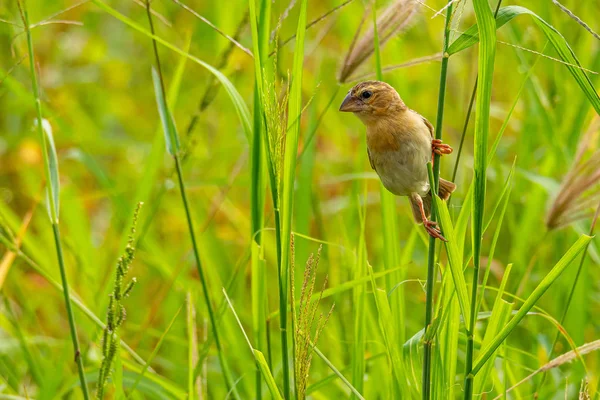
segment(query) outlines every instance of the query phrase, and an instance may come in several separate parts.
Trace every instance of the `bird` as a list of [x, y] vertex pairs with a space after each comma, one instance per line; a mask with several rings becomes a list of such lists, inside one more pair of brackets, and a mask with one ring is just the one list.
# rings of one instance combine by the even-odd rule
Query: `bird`
[[[427, 162], [433, 161], [435, 154], [443, 155], [452, 153], [452, 147], [435, 138], [433, 125], [417, 112], [407, 107], [395, 89], [387, 83], [380, 81], [365, 81], [354, 86], [348, 93], [340, 106], [339, 111], [352, 113], [358, 117], [366, 127], [367, 152], [371, 167], [376, 171], [384, 187], [395, 195], [408, 197], [416, 224], [422, 224], [429, 235], [442, 241], [446, 241], [436, 222], [430, 220], [432, 197], [428, 173]], [[457, 186], [453, 182], [440, 178], [438, 196], [446, 201]]]

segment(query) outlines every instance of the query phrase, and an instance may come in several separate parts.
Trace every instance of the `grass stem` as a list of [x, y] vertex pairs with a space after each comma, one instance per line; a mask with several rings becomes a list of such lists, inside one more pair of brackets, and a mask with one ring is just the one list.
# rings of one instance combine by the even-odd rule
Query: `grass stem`
[[[174, 158], [178, 180], [179, 189], [183, 205], [185, 210], [189, 233], [193, 248], [197, 269], [202, 287], [204, 298], [208, 312], [210, 322], [219, 360], [228, 390], [233, 387], [231, 374], [224, 358], [218, 330], [213, 308], [208, 290], [208, 287], [202, 266], [194, 229], [193, 220], [188, 202], [186, 188], [181, 167], [179, 155], [175, 155]], [[237, 397], [237, 393], [234, 389], [233, 394]]]
[[49, 209], [58, 263], [62, 282], [65, 305], [68, 317], [70, 333], [74, 352], [74, 358], [77, 365], [81, 388], [85, 400], [89, 400], [89, 395], [76, 327], [75, 320], [71, 304], [71, 299], [66, 272], [61, 241], [61, 237], [58, 222], [58, 205], [54, 198], [59, 194], [54, 192], [58, 186], [58, 182], [53, 182], [51, 174], [48, 153], [47, 139], [43, 129], [43, 121], [40, 94], [37, 75], [35, 68], [35, 60], [33, 48], [33, 43], [29, 23], [27, 10], [25, 2], [18, 1], [18, 5], [26, 32], [33, 96], [35, 100], [38, 133], [41, 141], [45, 175], [48, 194]]
[[[449, 58], [447, 54], [447, 50], [449, 45], [450, 31], [450, 21], [452, 13], [452, 0], [449, 0], [446, 12], [443, 45], [443, 56], [441, 64], [440, 81], [438, 100], [437, 116], [435, 128], [435, 135], [436, 139], [442, 139], [442, 129], [444, 109], [446, 86], [448, 63]], [[436, 238], [430, 237], [429, 245], [427, 275], [426, 286], [426, 302], [424, 336], [425, 337], [428, 328], [432, 321], [433, 309], [433, 302], [435, 274], [435, 252]], [[431, 396], [431, 378], [432, 340], [426, 340], [424, 344], [423, 369], [422, 372], [422, 399], [429, 400]], [[440, 156], [435, 154], [433, 167], [434, 179], [434, 186], [430, 189], [433, 193], [437, 194], [439, 180], [440, 162]], [[431, 214], [431, 220], [435, 222], [436, 218], [435, 202], [432, 201]]]
[[473, 255], [473, 269], [469, 323], [465, 324], [467, 340], [464, 381], [464, 399], [469, 400], [473, 399], [474, 381], [474, 376], [481, 367], [477, 366], [473, 369], [474, 340], [476, 324], [478, 279], [481, 266], [481, 246], [484, 232], [483, 223], [486, 191], [487, 145], [488, 141], [492, 86], [495, 58], [496, 36], [496, 24], [495, 19], [500, 6], [500, 0], [497, 5], [495, 15], [486, 0], [474, 0], [474, 7], [480, 38], [478, 61], [478, 74], [476, 94], [477, 98], [474, 143], [474, 154], [473, 167], [474, 171], [473, 186], [472, 221]]
[[73, 310], [72, 310], [70, 294], [68, 284], [64, 262], [63, 252], [61, 242], [61, 238], [58, 223], [53, 223], [52, 225], [56, 250], [59, 266], [66, 308], [69, 322], [70, 334], [72, 340], [75, 357], [75, 361], [77, 364], [79, 378], [84, 399], [89, 400], [89, 394], [85, 374], [76, 327]]
[[[473, 106], [476, 95], [478, 83], [479, 76], [477, 74], [474, 84], [466, 114], [461, 136], [461, 138], [454, 167], [451, 181], [455, 182], [458, 170], [458, 167], [462, 152], [467, 129], [469, 124]], [[494, 16], [496, 18], [503, 0], [499, 0], [497, 4], [495, 9]]]
[[[180, 194], [185, 211], [189, 234], [192, 244], [197, 269], [203, 292], [204, 298], [208, 313], [217, 352], [223, 375], [228, 391], [231, 391], [235, 398], [239, 398], [239, 395], [233, 386], [231, 374], [224, 357], [215, 315], [202, 265], [197, 243], [193, 221], [187, 195], [181, 164], [180, 154], [177, 151], [172, 154], [174, 160]], [[164, 104], [167, 104], [165, 86], [156, 42], [153, 38], [152, 42], [156, 65], [159, 77]], [[155, 36], [155, 33], [149, 1], [146, 1], [146, 9], [151, 33]]]

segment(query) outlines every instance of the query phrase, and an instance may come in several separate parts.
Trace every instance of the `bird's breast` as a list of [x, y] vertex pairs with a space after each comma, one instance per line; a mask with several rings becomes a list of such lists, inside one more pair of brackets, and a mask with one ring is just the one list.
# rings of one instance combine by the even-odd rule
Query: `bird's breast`
[[385, 134], [368, 135], [367, 140], [370, 156], [376, 171], [385, 187], [391, 192], [397, 195], [407, 195], [411, 193], [418, 193], [423, 196], [429, 191], [427, 164], [431, 157], [431, 140], [421, 134], [403, 132], [399, 134], [391, 133]]

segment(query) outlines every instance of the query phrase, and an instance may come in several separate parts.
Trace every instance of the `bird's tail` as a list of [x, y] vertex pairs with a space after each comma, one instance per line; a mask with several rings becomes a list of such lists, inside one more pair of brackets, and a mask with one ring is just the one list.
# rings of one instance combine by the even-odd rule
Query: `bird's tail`
[[[430, 218], [432, 198], [431, 191], [423, 198], [418, 199], [415, 197], [409, 196], [409, 200], [411, 205], [411, 208], [415, 221], [420, 224], [424, 222], [423, 221], [421, 210], [421, 203], [426, 218]], [[450, 197], [451, 193], [456, 190], [456, 185], [452, 182], [439, 178], [439, 187], [438, 194], [441, 199], [446, 200]]]
[[440, 198], [444, 200], [448, 200], [448, 199], [452, 193], [456, 190], [456, 185], [452, 182], [440, 178], [439, 181], [439, 187], [438, 194]]

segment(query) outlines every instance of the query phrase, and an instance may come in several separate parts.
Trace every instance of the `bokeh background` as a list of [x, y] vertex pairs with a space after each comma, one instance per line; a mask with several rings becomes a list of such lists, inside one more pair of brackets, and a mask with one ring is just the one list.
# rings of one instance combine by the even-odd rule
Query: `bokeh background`
[[[45, 116], [52, 125], [60, 166], [60, 217], [69, 281], [74, 294], [93, 314], [104, 320], [117, 259], [123, 251], [136, 202], [145, 201], [138, 226], [138, 249], [131, 273], [139, 281], [126, 302], [127, 318], [121, 331], [121, 338], [145, 360], [161, 345], [151, 364], [153, 378], [141, 381], [149, 388], [137, 398], [180, 398], [187, 392], [189, 343], [201, 348], [210, 332], [171, 158], [165, 150], [151, 77], [152, 41], [90, 2], [27, 0], [31, 23], [46, 22], [32, 29]], [[514, 264], [506, 291], [525, 299], [581, 233], [589, 231], [594, 204], [587, 204], [577, 219], [556, 230], [547, 228], [549, 209], [575, 159], [578, 146], [585, 148], [584, 161], [597, 149], [598, 116], [565, 67], [531, 18], [522, 15], [499, 30], [490, 123], [490, 144], [496, 136], [528, 73], [532, 69], [488, 171], [486, 220], [498, 200], [511, 166], [515, 163], [513, 186], [491, 267], [490, 285], [496, 288], [508, 263]], [[0, 213], [3, 236], [18, 239], [22, 253], [11, 256], [8, 247], [0, 244], [1, 267], [0, 346], [0, 398], [80, 398], [62, 293], [46, 279], [59, 280], [52, 233], [45, 208], [42, 155], [34, 124], [35, 115], [25, 37], [15, 0], [0, 3]], [[328, 276], [328, 288], [338, 288], [354, 279], [355, 257], [361, 235], [359, 206], [366, 206], [365, 236], [369, 262], [377, 273], [384, 270], [379, 183], [366, 158], [364, 126], [353, 116], [336, 111], [351, 83], [338, 84], [337, 76], [368, 3], [354, 0], [307, 31], [303, 82], [303, 112], [293, 230], [313, 239], [296, 238], [296, 273], [299, 278], [308, 255], [324, 243], [316, 287]], [[184, 168], [204, 265], [215, 305], [223, 301], [222, 287], [226, 286], [236, 310], [249, 333], [253, 317], [250, 294], [250, 188], [249, 145], [230, 100], [202, 67], [159, 45], [166, 85], [173, 93], [171, 107], [186, 153]], [[219, 69], [230, 79], [250, 107], [253, 101], [254, 65], [251, 57], [235, 46], [223, 64], [221, 60], [231, 42], [172, 0], [154, 0], [156, 35]], [[572, 264], [509, 338], [509, 387], [549, 361], [549, 351], [558, 329], [545, 315], [560, 320], [579, 262]], [[413, 222], [406, 198], [396, 199], [405, 322], [401, 336], [406, 341], [422, 328], [428, 238]], [[398, 65], [441, 52], [445, 13], [433, 16], [445, 3], [435, 0], [418, 4], [410, 22], [381, 48], [382, 66]], [[564, 327], [576, 346], [600, 338], [599, 255], [596, 240], [592, 241]], [[450, 57], [443, 136], [457, 150], [477, 70], [476, 46]], [[396, 88], [407, 104], [433, 122], [436, 118], [440, 63], [438, 58], [383, 73], [386, 81]], [[339, 291], [320, 304], [325, 313], [334, 301], [336, 306], [318, 342], [320, 348], [341, 371], [348, 371], [353, 340], [352, 290]], [[600, 41], [548, 0], [525, 0], [517, 3], [535, 12], [562, 33], [585, 69], [600, 71]], [[245, 18], [248, 6], [245, 0], [210, 1], [186, 0], [185, 4], [229, 35], [237, 33], [240, 44], [252, 49], [251, 33]], [[230, 311], [223, 315], [224, 348], [244, 399], [253, 397], [254, 360]], [[383, 352], [382, 339], [371, 298], [367, 306], [367, 357], [380, 356], [367, 367], [364, 391], [365, 398], [385, 398], [384, 385], [391, 377]], [[580, 361], [551, 370], [542, 385], [540, 398], [576, 398], [585, 372]], [[75, 314], [87, 371], [95, 378], [100, 361], [101, 328], [77, 307]], [[349, 393], [320, 359], [314, 357], [310, 380], [312, 398], [338, 398]], [[468, 128], [456, 178], [457, 188], [449, 209], [456, 218], [472, 177], [473, 120]], [[201, 392], [208, 398], [227, 397], [213, 348], [199, 372]], [[267, 290], [270, 310], [276, 312], [278, 299], [272, 215], [266, 222]], [[563, 4], [599, 31], [600, 2], [564, 0]], [[106, 2], [136, 23], [147, 27], [146, 10], [133, 0]], [[453, 39], [476, 21], [470, 3], [453, 19]], [[597, 353], [584, 356], [591, 393], [597, 391], [600, 367]], [[278, 49], [277, 69], [283, 79], [292, 66], [293, 41]], [[309, 22], [341, 4], [341, 0], [309, 1]], [[298, 5], [283, 19], [278, 37], [285, 40], [296, 32]], [[280, 376], [277, 321], [271, 325], [274, 376]], [[537, 376], [512, 393], [513, 398], [531, 398], [541, 378]], [[451, 178], [457, 154], [442, 159], [441, 176]], [[189, 341], [190, 309], [185, 303], [188, 296], [196, 311], [195, 341]], [[273, 27], [290, 3], [273, 1]], [[493, 220], [484, 239], [483, 255], [487, 255], [498, 220]], [[568, 351], [571, 345], [561, 336], [552, 356]], [[375, 72], [372, 56], [360, 68], [361, 75]], [[492, 305], [494, 293], [489, 290], [484, 312]], [[204, 109], [199, 109], [205, 96], [214, 97]], [[173, 80], [178, 68], [184, 68], [179, 82]], [[159, 338], [177, 315], [163, 342]], [[378, 0], [382, 10], [392, 1]], [[597, 74], [587, 73], [597, 87]], [[125, 365], [126, 377], [136, 377]]]

